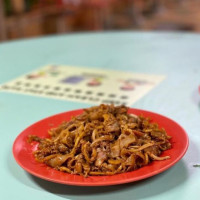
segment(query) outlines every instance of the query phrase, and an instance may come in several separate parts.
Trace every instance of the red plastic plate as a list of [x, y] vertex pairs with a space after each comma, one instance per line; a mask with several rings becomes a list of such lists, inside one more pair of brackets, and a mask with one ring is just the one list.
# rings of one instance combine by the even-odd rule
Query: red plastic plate
[[129, 109], [129, 113], [132, 113], [138, 115], [142, 115], [146, 117], [150, 117], [152, 121], [158, 123], [158, 125], [166, 130], [168, 134], [172, 136], [171, 143], [172, 141], [172, 148], [164, 152], [161, 156], [169, 155], [171, 158], [167, 160], [161, 161], [154, 161], [150, 164], [137, 170], [130, 172], [109, 176], [91, 176], [86, 178], [82, 176], [70, 174], [58, 171], [49, 167], [45, 164], [39, 163], [34, 159], [33, 152], [37, 147], [36, 145], [32, 145], [27, 142], [27, 136], [32, 134], [37, 135], [41, 137], [48, 137], [48, 132], [47, 132], [50, 128], [58, 126], [61, 122], [70, 120], [71, 117], [79, 114], [83, 112], [83, 110], [76, 110], [62, 113], [49, 117], [37, 122], [25, 129], [22, 133], [18, 135], [13, 145], [13, 154], [15, 159], [20, 166], [25, 170], [33, 175], [46, 180], [63, 184], [75, 185], [84, 186], [98, 186], [113, 185], [137, 181], [143, 179], [147, 178], [160, 173], [170, 168], [182, 158], [187, 150], [189, 142], [188, 137], [186, 133], [182, 127], [174, 121], [166, 117], [152, 112], [136, 109]]

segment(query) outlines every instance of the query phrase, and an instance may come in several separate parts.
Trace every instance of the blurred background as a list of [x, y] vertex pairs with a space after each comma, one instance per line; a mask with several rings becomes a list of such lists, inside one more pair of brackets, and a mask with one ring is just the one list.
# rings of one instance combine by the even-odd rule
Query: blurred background
[[0, 0], [0, 41], [41, 36], [45, 35], [77, 32], [92, 31], [125, 30], [155, 30], [178, 31], [183, 31], [200, 32], [200, 0]]

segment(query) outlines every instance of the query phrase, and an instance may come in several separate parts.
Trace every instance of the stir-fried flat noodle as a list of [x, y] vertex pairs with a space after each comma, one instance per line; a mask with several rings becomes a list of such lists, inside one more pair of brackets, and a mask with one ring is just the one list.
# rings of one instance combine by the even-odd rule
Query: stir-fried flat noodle
[[58, 170], [73, 174], [77, 174], [85, 176], [92, 175], [111, 175], [125, 172], [135, 170], [143, 166], [147, 165], [154, 160], [162, 160], [169, 159], [169, 156], [159, 157], [161, 152], [171, 148], [171, 143], [169, 142], [170, 136], [168, 136], [164, 129], [160, 129], [157, 124], [149, 122], [149, 119], [141, 116], [137, 116], [127, 113], [128, 108], [124, 106], [102, 105], [85, 109], [82, 114], [72, 118], [69, 122], [62, 123], [59, 127], [49, 130], [50, 138], [40, 138], [36, 136], [29, 136], [29, 142], [35, 141], [39, 142], [38, 149], [33, 153], [37, 161], [42, 162]]

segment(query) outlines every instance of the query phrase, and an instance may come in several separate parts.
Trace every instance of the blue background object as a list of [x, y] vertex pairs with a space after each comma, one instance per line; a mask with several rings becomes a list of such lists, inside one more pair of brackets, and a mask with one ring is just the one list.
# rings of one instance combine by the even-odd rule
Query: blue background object
[[182, 160], [165, 172], [145, 180], [122, 185], [102, 187], [79, 187], [62, 185], [45, 181], [35, 177], [29, 174], [19, 167], [12, 156], [12, 145], [14, 140], [21, 131], [36, 121], [53, 114], [65, 111], [92, 106], [88, 104], [24, 95], [0, 92], [0, 130], [1, 138], [0, 142], [1, 146], [0, 156], [1, 160], [0, 171], [0, 186], [1, 199], [40, 200], [46, 199], [50, 200], [61, 199], [85, 200], [128, 199], [168, 200], [171, 199], [194, 200], [199, 199], [200, 172], [200, 168], [192, 166], [200, 163], [200, 115], [198, 86], [200, 83], [200, 35], [183, 33], [125, 32], [113, 32], [108, 33], [91, 33], [54, 36], [28, 40], [24, 40], [5, 43], [0, 44], [0, 83], [3, 83], [44, 65], [53, 63], [79, 66], [96, 67], [104, 69], [110, 69], [152, 74], [163, 74], [167, 76], [165, 80], [148, 94], [131, 106], [159, 113], [167, 116], [175, 120], [187, 131], [190, 141], [190, 145], [188, 151]]

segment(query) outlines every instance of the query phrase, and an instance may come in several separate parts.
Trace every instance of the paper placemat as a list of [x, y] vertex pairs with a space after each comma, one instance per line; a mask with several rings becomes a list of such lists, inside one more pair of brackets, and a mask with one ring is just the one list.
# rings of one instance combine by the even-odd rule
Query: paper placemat
[[108, 70], [93, 68], [80, 67], [59, 65], [47, 65], [25, 75], [23, 75], [15, 79], [1, 85], [0, 86], [0, 91], [4, 91], [38, 96], [66, 100], [89, 103], [94, 104], [102, 104], [100, 103], [108, 104], [112, 103], [116, 105], [125, 104], [123, 105], [129, 106], [131, 105], [142, 97], [157, 85], [163, 80], [164, 80], [165, 76], [161, 75], [154, 75], [134, 73], [126, 72], [122, 71]]

